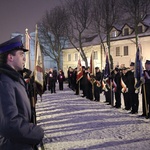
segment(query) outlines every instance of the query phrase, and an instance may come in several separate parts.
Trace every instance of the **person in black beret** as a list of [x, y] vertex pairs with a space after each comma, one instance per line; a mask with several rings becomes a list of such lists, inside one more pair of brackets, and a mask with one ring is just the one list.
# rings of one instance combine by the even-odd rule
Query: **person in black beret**
[[102, 85], [101, 87], [102, 83], [102, 80], [101, 82], [102, 78], [102, 74], [99, 68], [100, 67], [95, 67], [95, 73], [94, 80], [95, 78], [94, 85], [94, 99], [95, 97], [94, 101], [98, 101], [96, 102], [100, 101], [100, 97], [101, 89]]
[[25, 49], [22, 43], [22, 36], [18, 36], [12, 39], [11, 39], [4, 43], [0, 44], [0, 149], [3, 150], [33, 150], [33, 146], [34, 146], [40, 143], [44, 135], [43, 129], [39, 126], [32, 123], [31, 122], [31, 108], [29, 99], [25, 85], [24, 79], [23, 78], [19, 72], [20, 71], [24, 69], [25, 61], [25, 56], [24, 52], [28, 51], [29, 50]]

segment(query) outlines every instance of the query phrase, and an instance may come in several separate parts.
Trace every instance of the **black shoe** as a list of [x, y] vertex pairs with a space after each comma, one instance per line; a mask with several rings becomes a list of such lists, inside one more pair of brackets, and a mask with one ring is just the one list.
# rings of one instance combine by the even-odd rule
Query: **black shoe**
[[138, 117], [146, 117], [146, 114], [143, 114]]
[[145, 116], [146, 119], [149, 119], [150, 117], [150, 116]]
[[131, 111], [130, 113], [133, 114], [137, 114], [139, 112], [135, 112]]
[[120, 106], [116, 106], [117, 109], [122, 108]]

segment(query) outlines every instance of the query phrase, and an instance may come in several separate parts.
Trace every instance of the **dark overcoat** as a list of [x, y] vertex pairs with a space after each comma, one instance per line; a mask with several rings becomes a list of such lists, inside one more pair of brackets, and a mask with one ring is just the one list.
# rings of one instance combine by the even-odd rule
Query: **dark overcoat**
[[37, 125], [34, 124], [30, 122], [31, 118], [31, 108], [29, 99], [26, 90], [24, 81], [21, 77], [19, 73], [10, 67], [6, 65], [7, 66], [0, 67], [0, 150], [32, 150], [32, 146], [38, 144], [42, 139], [44, 135], [43, 129]]

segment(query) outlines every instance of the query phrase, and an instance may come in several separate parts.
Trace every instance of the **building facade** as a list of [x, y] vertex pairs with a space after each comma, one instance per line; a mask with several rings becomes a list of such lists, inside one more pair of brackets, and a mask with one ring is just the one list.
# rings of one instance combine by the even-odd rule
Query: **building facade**
[[[113, 59], [113, 66], [115, 67], [116, 65], [129, 67], [130, 63], [131, 62], [135, 62], [135, 58], [137, 47], [136, 49], [135, 38], [135, 34], [134, 30], [132, 26], [127, 24], [125, 24], [119, 27], [113, 26], [111, 31], [110, 34], [110, 53]], [[146, 16], [143, 21], [138, 24], [138, 33], [139, 39], [142, 49], [142, 58], [143, 67], [146, 60], [149, 59], [150, 61], [150, 16]], [[86, 55], [88, 60], [88, 64], [89, 64], [91, 52], [93, 50], [95, 54], [94, 57], [94, 66], [97, 67], [101, 68], [101, 70], [104, 69], [105, 63], [105, 56], [104, 51], [105, 50], [101, 49], [101, 44], [98, 39], [98, 36], [95, 36], [92, 43], [95, 43], [91, 45], [91, 42], [90, 42], [86, 44], [88, 46], [84, 47], [84, 51]], [[71, 47], [69, 49], [69, 47], [63, 50], [63, 69], [66, 76], [67, 74], [67, 69], [70, 67], [75, 68], [77, 67], [78, 59], [78, 53], [76, 49]], [[85, 65], [83, 61], [80, 62], [83, 66]], [[106, 44], [105, 41], [104, 44]]]

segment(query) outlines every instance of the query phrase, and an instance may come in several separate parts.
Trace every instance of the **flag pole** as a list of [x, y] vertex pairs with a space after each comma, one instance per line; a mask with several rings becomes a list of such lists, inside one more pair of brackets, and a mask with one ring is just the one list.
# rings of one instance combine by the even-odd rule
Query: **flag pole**
[[[78, 84], [78, 88], [79, 94], [80, 96], [80, 79], [77, 84]], [[80, 52], [79, 50], [78, 59], [80, 59]]]
[[147, 100], [146, 93], [145, 84], [143, 84], [143, 88], [144, 96], [145, 107], [146, 117], [148, 117], [148, 109]]
[[[39, 53], [40, 48], [39, 50], [40, 46], [39, 48], [40, 44], [39, 46], [38, 35], [38, 27], [36, 23], [35, 38], [35, 57], [34, 72], [34, 95], [33, 102], [34, 108], [36, 103], [35, 102], [37, 98], [37, 94], [38, 90], [37, 92], [37, 86], [36, 82], [40, 83], [39, 82], [41, 81], [38, 81], [38, 77], [36, 77], [40, 74], [37, 73], [38, 71], [37, 67], [42, 67], [37, 65], [42, 65], [41, 64], [40, 60], [41, 62], [41, 59], [36, 57], [38, 56], [36, 55], [39, 55], [40, 51]], [[41, 150], [45, 150], [44, 145], [42, 140], [40, 143], [40, 146]], [[42, 95], [40, 95], [41, 97], [41, 102], [42, 100]], [[35, 119], [35, 125], [36, 123], [36, 117]], [[42, 91], [43, 89], [43, 84], [42, 86]], [[43, 68], [38, 68], [41, 69]], [[38, 64], [37, 63], [38, 60]]]
[[92, 81], [91, 83], [92, 85], [92, 96], [94, 100], [94, 62], [93, 55], [93, 51], [92, 49], [91, 58], [91, 62], [90, 66], [91, 64], [90, 68], [91, 67], [90, 72], [92, 75], [92, 79], [91, 77]]

